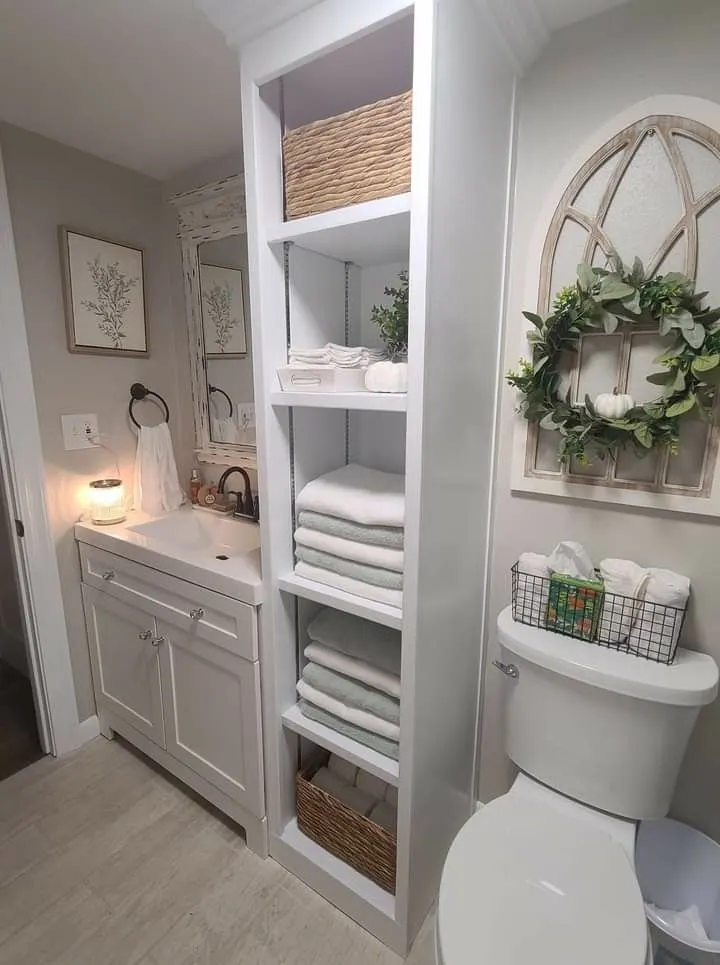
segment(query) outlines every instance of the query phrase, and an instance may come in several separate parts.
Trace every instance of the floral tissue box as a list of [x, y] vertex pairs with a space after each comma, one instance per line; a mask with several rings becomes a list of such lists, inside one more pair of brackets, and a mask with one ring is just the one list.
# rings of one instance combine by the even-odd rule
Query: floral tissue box
[[593, 640], [596, 635], [602, 607], [603, 585], [602, 581], [587, 581], [554, 572], [550, 580], [547, 614], [547, 629], [563, 634], [586, 640]]

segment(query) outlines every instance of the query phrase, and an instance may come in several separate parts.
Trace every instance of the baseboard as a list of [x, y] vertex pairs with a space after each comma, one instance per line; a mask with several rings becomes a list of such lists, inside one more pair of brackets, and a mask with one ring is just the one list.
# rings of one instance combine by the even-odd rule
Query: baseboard
[[475, 804], [475, 808], [476, 812], [480, 810], [485, 807], [485, 802], [480, 801], [476, 800]]
[[100, 730], [98, 717], [94, 715], [78, 723], [76, 731], [76, 748], [80, 747], [91, 740], [99, 736]]

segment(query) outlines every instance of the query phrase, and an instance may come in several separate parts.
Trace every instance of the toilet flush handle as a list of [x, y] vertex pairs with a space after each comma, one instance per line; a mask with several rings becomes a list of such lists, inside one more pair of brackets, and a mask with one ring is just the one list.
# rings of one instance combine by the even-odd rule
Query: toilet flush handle
[[494, 660], [492, 664], [508, 677], [515, 679], [519, 678], [519, 670], [513, 663], [504, 663], [498, 660]]

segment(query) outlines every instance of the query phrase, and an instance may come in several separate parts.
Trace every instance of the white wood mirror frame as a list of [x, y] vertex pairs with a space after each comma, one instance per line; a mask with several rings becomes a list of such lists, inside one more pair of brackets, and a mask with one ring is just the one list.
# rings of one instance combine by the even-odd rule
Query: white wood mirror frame
[[[241, 175], [235, 175], [171, 197], [168, 202], [176, 208], [178, 223], [177, 235], [181, 247], [190, 362], [195, 434], [195, 456], [199, 462], [256, 468], [256, 445], [222, 443], [212, 440], [208, 393], [207, 363], [204, 342], [199, 254], [199, 247], [205, 243], [247, 233], [244, 181]], [[248, 332], [250, 322], [246, 307], [245, 325]]]

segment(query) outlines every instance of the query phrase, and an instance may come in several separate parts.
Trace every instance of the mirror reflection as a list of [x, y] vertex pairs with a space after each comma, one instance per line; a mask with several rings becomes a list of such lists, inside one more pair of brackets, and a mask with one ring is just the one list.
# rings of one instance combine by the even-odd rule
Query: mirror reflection
[[201, 243], [198, 248], [202, 317], [204, 363], [207, 377], [208, 405], [211, 441], [228, 445], [255, 445], [255, 424], [251, 337], [247, 280], [247, 235], [241, 234]]

